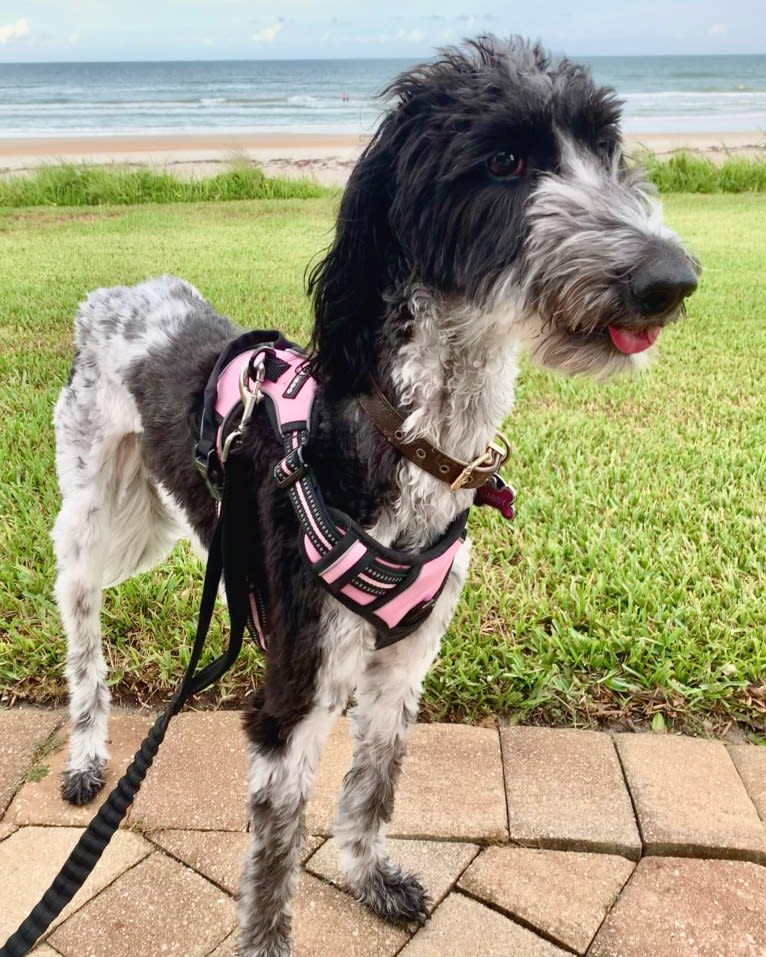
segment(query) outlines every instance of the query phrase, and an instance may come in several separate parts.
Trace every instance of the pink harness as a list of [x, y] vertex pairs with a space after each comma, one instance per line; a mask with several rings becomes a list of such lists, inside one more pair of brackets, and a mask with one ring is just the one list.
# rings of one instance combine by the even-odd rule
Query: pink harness
[[[456, 554], [464, 540], [467, 512], [460, 513], [438, 543], [428, 551], [415, 555], [381, 545], [343, 511], [327, 506], [303, 453], [310, 440], [312, 408], [317, 386], [306, 357], [296, 346], [276, 338], [276, 333], [252, 333], [231, 344], [222, 355], [209, 383], [196, 459], [216, 498], [229, 446], [238, 429], [230, 431], [237, 418], [247, 419], [263, 397], [273, 426], [283, 445], [284, 455], [273, 468], [274, 482], [287, 493], [300, 525], [299, 544], [303, 558], [325, 588], [340, 602], [375, 626], [379, 648], [408, 636], [429, 616], [447, 580]], [[264, 611], [255, 587], [251, 598], [253, 624], [261, 641], [265, 646], [266, 625]], [[246, 340], [255, 335], [274, 337], [250, 349]], [[215, 428], [212, 445], [209, 429], [214, 420]], [[244, 345], [244, 352], [231, 349], [238, 344]]]

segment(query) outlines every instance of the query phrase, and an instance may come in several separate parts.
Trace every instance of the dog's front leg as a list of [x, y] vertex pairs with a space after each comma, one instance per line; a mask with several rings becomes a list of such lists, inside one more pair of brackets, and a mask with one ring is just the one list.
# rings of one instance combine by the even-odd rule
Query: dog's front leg
[[409, 727], [416, 717], [420, 687], [413, 687], [410, 676], [399, 686], [375, 687], [376, 676], [382, 669], [372, 663], [357, 691], [357, 703], [351, 714], [354, 730], [354, 756], [352, 766], [344, 779], [337, 811], [334, 832], [339, 847], [341, 868], [349, 891], [383, 918], [396, 923], [424, 922], [427, 916], [425, 891], [415, 876], [403, 872], [389, 857], [386, 848], [384, 826], [390, 820]]
[[242, 876], [239, 909], [240, 957], [290, 957], [291, 901], [296, 888], [304, 833], [304, 808], [317, 771], [322, 747], [339, 711], [318, 706], [290, 730], [287, 742], [278, 749], [256, 741], [251, 747], [249, 810], [252, 837]]
[[408, 730], [416, 718], [423, 680], [438, 650], [440, 641], [452, 615], [467, 570], [468, 544], [458, 555], [448, 582], [430, 618], [417, 632], [395, 644], [369, 654], [365, 669], [356, 689], [356, 705], [351, 713], [354, 729], [354, 754], [352, 767], [344, 779], [335, 821], [335, 836], [339, 847], [341, 868], [349, 891], [382, 917], [396, 923], [426, 922], [428, 897], [416, 877], [401, 870], [388, 855], [385, 842], [385, 825], [392, 817], [395, 791], [405, 751]]
[[[438, 647], [439, 634], [424, 636], [419, 633], [392, 647], [373, 653], [356, 693], [357, 703], [351, 713], [354, 732], [354, 754], [352, 766], [344, 779], [336, 816], [334, 832], [339, 847], [341, 868], [349, 891], [383, 918], [396, 923], [424, 922], [427, 917], [425, 891], [415, 876], [403, 872], [388, 856], [385, 841], [385, 824], [390, 820], [409, 727], [416, 718], [422, 679]], [[419, 659], [417, 671], [408, 666], [414, 651]]]

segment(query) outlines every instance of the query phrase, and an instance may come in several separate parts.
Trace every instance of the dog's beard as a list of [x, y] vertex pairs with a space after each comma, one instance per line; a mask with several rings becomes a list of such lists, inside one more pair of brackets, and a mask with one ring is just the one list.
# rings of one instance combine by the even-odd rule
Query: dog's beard
[[546, 177], [531, 198], [525, 213], [526, 238], [521, 255], [496, 284], [491, 297], [495, 304], [506, 301], [515, 313], [514, 332], [527, 345], [533, 362], [570, 374], [587, 374], [598, 379], [645, 368], [655, 352], [654, 345], [664, 328], [684, 314], [683, 298], [676, 298], [663, 309], [645, 308], [633, 292], [635, 270], [652, 256], [696, 274], [700, 269], [673, 232], [663, 225], [659, 207], [648, 198], [638, 175], [615, 166], [597, 181], [591, 164], [575, 164], [567, 175]]

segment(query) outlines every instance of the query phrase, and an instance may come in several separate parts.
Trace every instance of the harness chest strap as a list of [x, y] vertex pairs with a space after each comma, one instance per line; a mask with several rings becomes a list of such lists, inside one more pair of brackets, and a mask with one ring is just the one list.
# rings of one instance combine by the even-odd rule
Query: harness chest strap
[[[424, 553], [414, 555], [381, 545], [343, 511], [326, 505], [304, 453], [310, 437], [311, 416], [316, 386], [304, 353], [290, 344], [280, 347], [271, 344], [235, 355], [218, 374], [215, 392], [215, 417], [219, 424], [214, 442], [219, 460], [225, 456], [226, 433], [242, 404], [244, 390], [262, 392], [271, 423], [281, 440], [285, 454], [272, 470], [276, 484], [287, 492], [300, 526], [299, 543], [302, 556], [324, 587], [342, 603], [376, 627], [379, 648], [407, 636], [426, 619], [447, 581], [455, 556], [465, 538], [466, 512], [459, 514], [436, 545]], [[261, 614], [260, 631], [265, 631]]]

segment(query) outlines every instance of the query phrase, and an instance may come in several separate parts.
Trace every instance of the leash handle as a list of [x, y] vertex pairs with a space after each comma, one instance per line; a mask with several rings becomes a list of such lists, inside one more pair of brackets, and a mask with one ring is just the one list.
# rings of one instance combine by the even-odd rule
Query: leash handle
[[[161, 745], [172, 717], [180, 711], [188, 699], [213, 683], [233, 664], [241, 648], [247, 620], [246, 551], [246, 524], [230, 514], [229, 501], [232, 495], [246, 493], [248, 469], [241, 457], [232, 455], [223, 489], [221, 513], [214, 530], [209, 552], [195, 638], [186, 672], [166, 711], [157, 718], [126, 771], [92, 820], [41, 900], [0, 950], [0, 957], [24, 957], [72, 899], [88, 878], [132, 804]], [[230, 621], [229, 643], [225, 652], [197, 673], [198, 666], [212, 618], [222, 574], [224, 570]]]

